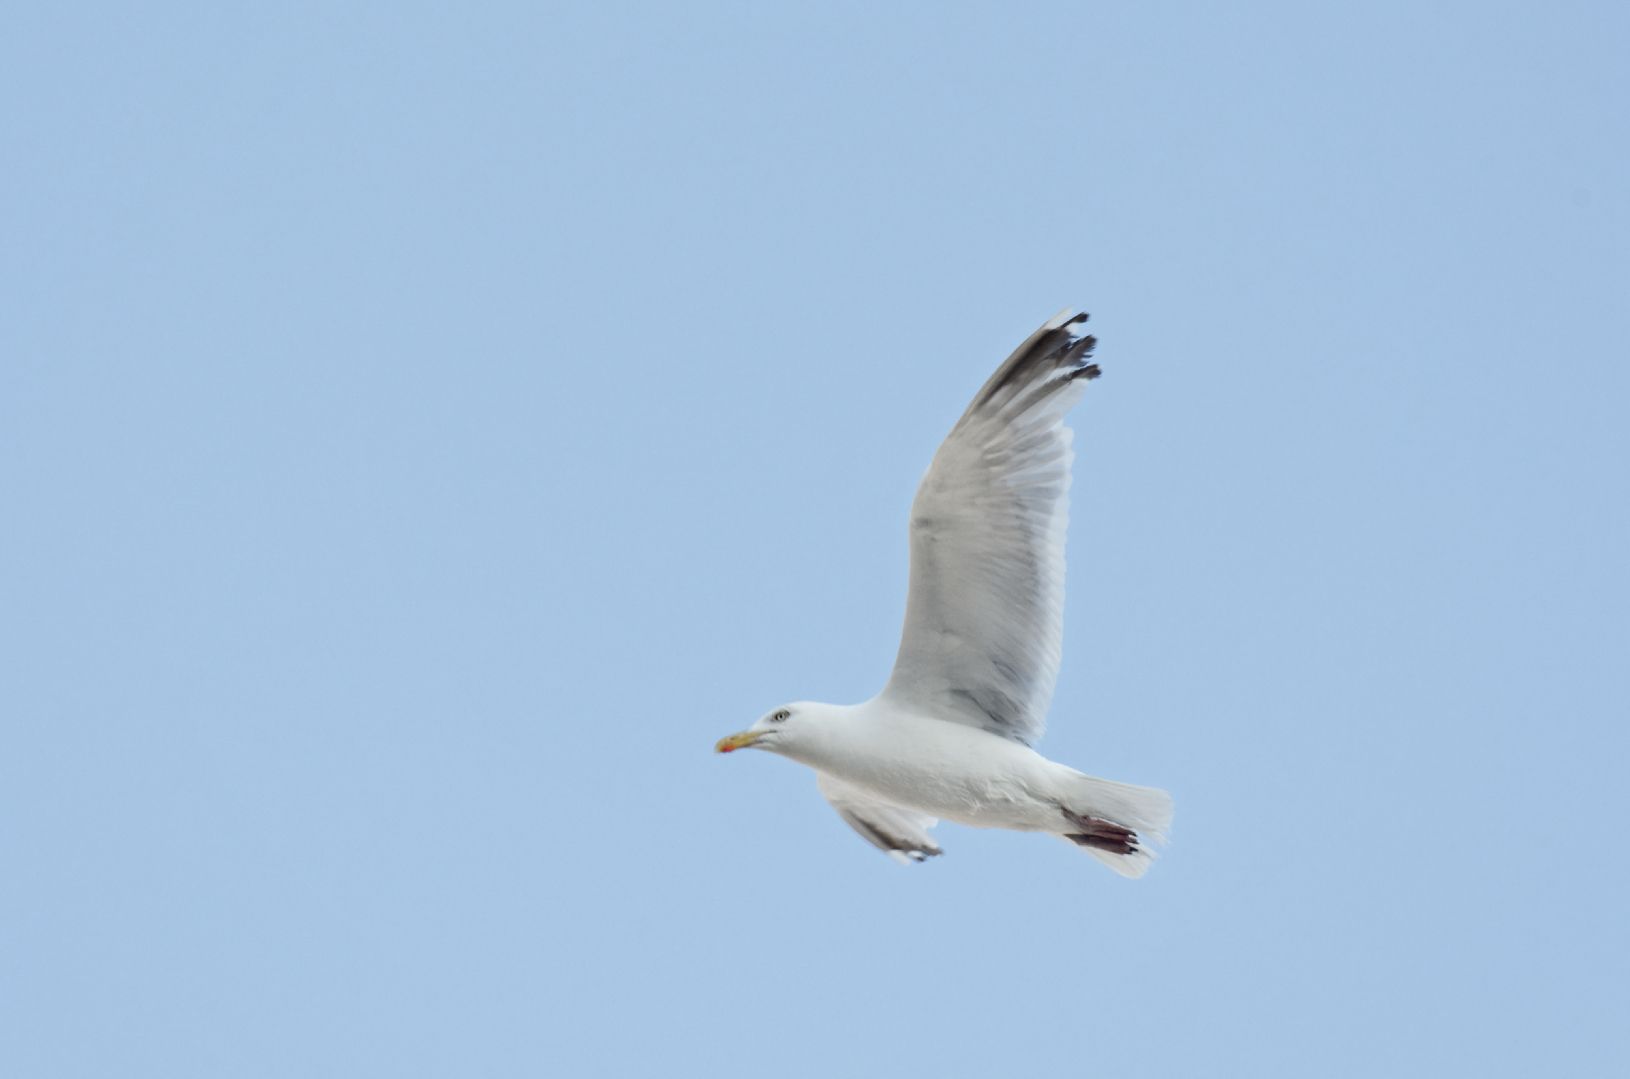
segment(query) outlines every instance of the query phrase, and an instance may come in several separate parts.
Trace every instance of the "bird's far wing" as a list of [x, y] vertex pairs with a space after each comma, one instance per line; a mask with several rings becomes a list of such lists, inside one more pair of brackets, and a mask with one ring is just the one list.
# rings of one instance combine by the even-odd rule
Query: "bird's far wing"
[[908, 710], [978, 727], [1028, 745], [1042, 736], [1060, 662], [1072, 433], [1063, 420], [1099, 367], [1090, 361], [1095, 339], [1083, 331], [1088, 315], [1065, 312], [1042, 326], [1009, 357], [981, 389], [936, 454], [913, 502], [910, 526], [910, 587], [900, 651], [882, 699]]
[[859, 788], [824, 773], [817, 773], [817, 784], [822, 794], [845, 821], [864, 838], [901, 864], [924, 861], [943, 852], [927, 833], [938, 822], [935, 818], [882, 801]]

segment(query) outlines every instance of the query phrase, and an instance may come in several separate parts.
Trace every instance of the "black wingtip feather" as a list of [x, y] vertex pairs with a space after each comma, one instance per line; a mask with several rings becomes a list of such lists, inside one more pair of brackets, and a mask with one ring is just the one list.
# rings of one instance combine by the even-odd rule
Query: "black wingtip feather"
[[1098, 340], [1092, 335], [1085, 335], [1072, 343], [1069, 347], [1069, 358], [1082, 365], [1069, 371], [1067, 378], [1071, 380], [1082, 378], [1089, 380], [1098, 378], [1101, 374], [1101, 369], [1098, 363], [1090, 361]]
[[1051, 363], [1055, 369], [1063, 367], [1063, 380], [1071, 381], [1077, 378], [1095, 379], [1101, 372], [1097, 364], [1088, 362], [1097, 343], [1095, 336], [1088, 334], [1078, 335], [1071, 329], [1088, 321], [1089, 313], [1081, 312], [1053, 327], [1038, 332], [1028, 344], [1009, 358], [991, 379], [976, 398], [974, 408], [986, 405], [1038, 364]]

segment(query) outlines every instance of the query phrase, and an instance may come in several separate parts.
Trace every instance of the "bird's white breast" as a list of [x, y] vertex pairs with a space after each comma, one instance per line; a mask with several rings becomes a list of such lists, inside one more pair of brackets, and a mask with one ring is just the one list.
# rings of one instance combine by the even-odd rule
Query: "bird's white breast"
[[1021, 744], [966, 725], [892, 710], [875, 701], [855, 707], [809, 754], [805, 763], [863, 788], [892, 803], [970, 826], [1031, 830], [1056, 828], [1058, 811], [1053, 773], [1062, 768]]

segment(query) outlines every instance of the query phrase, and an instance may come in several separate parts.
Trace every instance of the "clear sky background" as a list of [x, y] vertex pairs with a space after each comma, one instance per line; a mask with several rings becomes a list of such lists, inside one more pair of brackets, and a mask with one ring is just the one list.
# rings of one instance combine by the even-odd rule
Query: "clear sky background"
[[[1630, 717], [1629, 13], [1622, 3], [1314, 5], [32, 5], [0, 26], [0, 860], [0, 1072], [9, 1077], [536, 1076], [1293, 1076], [1619, 1074], [1627, 1047], [1626, 722]], [[1044, 752], [1091, 772], [1175, 792], [1175, 840], [1146, 879], [1129, 883], [1052, 839], [941, 827], [946, 857], [902, 870], [863, 843], [819, 799], [808, 771], [767, 755], [714, 756], [712, 742], [786, 699], [863, 700], [887, 677], [905, 597], [907, 504], [930, 455], [985, 375], [1035, 326], [1065, 304], [1092, 311], [1105, 372], [1080, 406], [1065, 662]]]

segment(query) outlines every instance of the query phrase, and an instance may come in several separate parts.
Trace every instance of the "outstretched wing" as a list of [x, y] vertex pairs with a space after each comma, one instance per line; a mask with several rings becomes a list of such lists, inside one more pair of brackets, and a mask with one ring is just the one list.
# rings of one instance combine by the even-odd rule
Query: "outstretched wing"
[[1041, 327], [1014, 352], [985, 384], [939, 449], [915, 496], [910, 523], [911, 570], [906, 619], [896, 664], [882, 697], [898, 707], [980, 728], [1028, 745], [1042, 736], [1060, 662], [1072, 434], [1063, 419], [1099, 368], [1090, 361], [1095, 339], [1083, 331], [1088, 315], [1066, 311]]
[[898, 862], [922, 861], [943, 853], [927, 832], [938, 822], [935, 818], [879, 800], [863, 790], [827, 774], [817, 772], [817, 784], [822, 794], [846, 822], [864, 838]]

